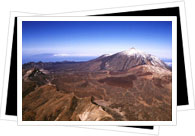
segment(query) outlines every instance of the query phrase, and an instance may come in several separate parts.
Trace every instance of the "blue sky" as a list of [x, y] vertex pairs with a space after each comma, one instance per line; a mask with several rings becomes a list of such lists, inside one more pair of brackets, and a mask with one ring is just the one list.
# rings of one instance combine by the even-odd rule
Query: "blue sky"
[[150, 53], [157, 56], [161, 58], [171, 58], [172, 54], [172, 23], [169, 21], [105, 21], [23, 21], [22, 33], [23, 45], [23, 55], [30, 55], [50, 53], [58, 55], [62, 54], [66, 56], [99, 56], [103, 54], [113, 54], [134, 47], [145, 52]]

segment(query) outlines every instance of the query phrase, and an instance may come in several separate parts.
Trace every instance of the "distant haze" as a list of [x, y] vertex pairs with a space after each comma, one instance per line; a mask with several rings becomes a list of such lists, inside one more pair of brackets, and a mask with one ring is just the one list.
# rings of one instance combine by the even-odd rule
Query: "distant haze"
[[40, 58], [40, 61], [61, 61], [66, 60], [79, 61], [83, 61], [92, 59], [104, 54], [113, 54], [134, 47], [147, 53], [152, 54], [160, 58], [172, 59], [172, 23], [169, 21], [104, 21], [41, 21], [24, 21], [23, 24], [22, 34], [23, 42], [22, 40], [23, 58], [23, 62], [28, 62], [30, 58], [33, 61], [38, 61]]
[[38, 61], [47, 62], [55, 62], [68, 61], [72, 61], [76, 62], [87, 61], [97, 58], [96, 56], [57, 56], [54, 54], [40, 54], [38, 55], [34, 55], [30, 56], [24, 55], [23, 58], [22, 63], [25, 64], [23, 63], [34, 62], [40, 62]]

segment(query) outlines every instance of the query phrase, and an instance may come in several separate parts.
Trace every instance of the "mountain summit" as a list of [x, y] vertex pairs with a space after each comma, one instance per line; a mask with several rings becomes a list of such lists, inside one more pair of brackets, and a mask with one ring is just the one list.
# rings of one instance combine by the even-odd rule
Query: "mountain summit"
[[98, 59], [90, 61], [89, 65], [89, 69], [94, 70], [105, 70], [118, 71], [122, 71], [127, 70], [133, 67], [141, 65], [151, 65], [156, 67], [160, 67], [164, 69], [170, 69], [169, 66], [162, 61], [157, 57], [146, 53], [141, 51], [134, 48], [130, 48], [130, 49], [117, 53], [112, 55], [101, 57]]
[[144, 52], [141, 51], [136, 49], [133, 47], [129, 49], [121, 52], [119, 52], [119, 54], [124, 55], [131, 56], [136, 55], [140, 55], [144, 56], [145, 55]]

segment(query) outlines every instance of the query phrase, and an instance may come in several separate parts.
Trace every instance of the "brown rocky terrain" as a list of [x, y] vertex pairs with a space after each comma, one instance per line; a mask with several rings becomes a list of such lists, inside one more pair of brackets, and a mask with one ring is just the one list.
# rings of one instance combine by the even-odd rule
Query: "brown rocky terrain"
[[41, 63], [43, 62], [23, 64], [23, 121], [36, 120], [40, 120], [49, 121], [53, 120], [64, 121], [123, 121], [168, 121], [172, 120], [172, 73], [167, 65], [156, 57], [131, 49], [127, 51], [112, 55], [105, 55], [93, 60], [85, 62], [69, 62]]

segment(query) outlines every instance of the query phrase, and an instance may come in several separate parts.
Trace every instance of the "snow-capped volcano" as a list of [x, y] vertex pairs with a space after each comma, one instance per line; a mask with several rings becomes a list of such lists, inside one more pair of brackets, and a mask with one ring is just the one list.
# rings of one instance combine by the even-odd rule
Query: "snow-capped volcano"
[[165, 69], [169, 69], [169, 66], [162, 61], [157, 57], [152, 55], [141, 51], [134, 48], [130, 48], [130, 49], [124, 51], [111, 55], [101, 57], [90, 62], [93, 62], [92, 65], [90, 65], [88, 66], [93, 68], [91, 69], [100, 70], [105, 70], [120, 71], [127, 70], [133, 67], [140, 65], [150, 65], [163, 68]]

